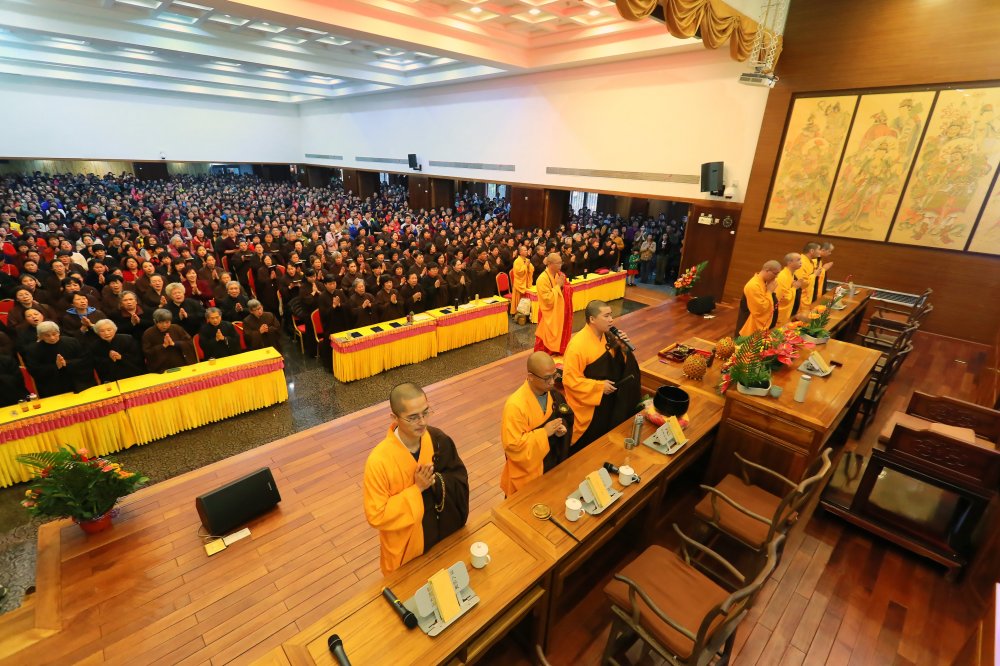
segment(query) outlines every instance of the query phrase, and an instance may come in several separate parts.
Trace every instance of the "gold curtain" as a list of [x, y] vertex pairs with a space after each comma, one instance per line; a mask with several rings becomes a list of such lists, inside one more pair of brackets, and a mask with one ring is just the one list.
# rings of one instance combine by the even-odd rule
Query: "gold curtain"
[[[705, 47], [715, 49], [729, 41], [732, 59], [743, 62], [751, 55], [753, 43], [758, 30], [762, 29], [758, 22], [737, 11], [721, 0], [616, 0], [616, 6], [621, 16], [627, 20], [637, 21], [649, 16], [658, 4], [662, 4], [668, 33], [679, 38], [690, 38], [699, 33]], [[777, 52], [774, 59], [775, 64], [781, 49], [781, 36], [772, 34], [765, 30], [765, 47], [770, 39], [777, 40]]]

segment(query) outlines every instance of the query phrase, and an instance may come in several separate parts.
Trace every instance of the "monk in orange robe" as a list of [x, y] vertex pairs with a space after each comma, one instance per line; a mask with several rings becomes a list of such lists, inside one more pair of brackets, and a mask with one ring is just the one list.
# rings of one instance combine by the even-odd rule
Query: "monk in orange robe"
[[527, 291], [533, 285], [534, 267], [530, 261], [528, 248], [522, 245], [519, 249], [519, 256], [514, 260], [511, 275], [511, 288], [512, 292], [511, 309], [511, 314], [515, 314], [520, 301]]
[[428, 420], [431, 413], [425, 393], [416, 384], [406, 383], [392, 388], [389, 399], [393, 419], [387, 435], [373, 450], [366, 461], [363, 480], [365, 513], [368, 523], [380, 532], [380, 569], [386, 575], [423, 553], [465, 524], [469, 510], [468, 474], [452, 439], [439, 429], [429, 426]]
[[555, 464], [568, 453], [567, 426], [558, 407], [564, 403], [554, 387], [557, 371], [553, 359], [545, 352], [534, 352], [527, 359], [527, 379], [507, 400], [503, 409], [501, 427], [501, 440], [506, 460], [500, 479], [500, 487], [508, 497], [532, 480], [539, 477], [552, 466], [546, 464], [552, 457], [550, 453], [556, 454]]
[[812, 303], [814, 299], [815, 292], [817, 288], [817, 261], [820, 255], [820, 244], [811, 242], [804, 246], [801, 256], [801, 267], [796, 271], [795, 275], [802, 283], [801, 306], [804, 309]]
[[785, 267], [777, 274], [775, 293], [778, 305], [778, 314], [776, 326], [782, 326], [788, 323], [797, 312], [801, 297], [802, 282], [795, 277], [795, 272], [801, 267], [801, 255], [795, 251], [785, 255], [784, 260]]
[[770, 260], [763, 265], [762, 269], [751, 277], [744, 287], [744, 294], [750, 315], [739, 331], [739, 335], [745, 336], [757, 331], [767, 331], [774, 327], [778, 319], [777, 298], [774, 293], [777, 285], [776, 278], [782, 268], [778, 261]]
[[539, 310], [534, 351], [544, 351], [552, 355], [560, 355], [565, 351], [568, 340], [564, 330], [566, 323], [566, 307], [572, 308], [572, 303], [566, 304], [564, 289], [566, 281], [565, 275], [561, 273], [562, 263], [561, 254], [551, 252], [544, 261], [546, 268], [538, 278], [535, 286], [538, 294]]
[[636, 359], [618, 337], [608, 333], [614, 322], [609, 305], [603, 301], [593, 300], [586, 307], [586, 326], [569, 341], [563, 361], [563, 386], [567, 401], [574, 414], [571, 455], [602, 436], [636, 412], [640, 397], [639, 371]]
[[825, 261], [832, 253], [834, 249], [834, 244], [830, 242], [824, 242], [820, 244], [819, 252], [819, 256], [816, 261], [818, 273], [814, 293], [813, 301], [816, 301], [823, 296], [826, 290], [827, 273], [833, 266], [833, 261]]

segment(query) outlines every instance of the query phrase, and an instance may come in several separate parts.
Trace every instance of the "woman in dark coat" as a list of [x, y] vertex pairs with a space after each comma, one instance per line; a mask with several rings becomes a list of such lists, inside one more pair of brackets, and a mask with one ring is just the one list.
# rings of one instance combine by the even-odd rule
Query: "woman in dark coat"
[[97, 336], [91, 348], [95, 368], [102, 383], [120, 380], [146, 373], [145, 361], [139, 344], [131, 335], [119, 334], [116, 324], [111, 319], [103, 319], [96, 322], [94, 326]]

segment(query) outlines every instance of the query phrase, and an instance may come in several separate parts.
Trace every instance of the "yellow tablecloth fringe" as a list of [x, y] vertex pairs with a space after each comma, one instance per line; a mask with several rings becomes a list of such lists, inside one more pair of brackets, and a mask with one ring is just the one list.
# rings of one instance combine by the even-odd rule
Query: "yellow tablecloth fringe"
[[495, 337], [506, 334], [509, 329], [509, 316], [505, 308], [503, 312], [481, 316], [449, 326], [437, 326], [437, 351], [440, 353]]
[[[608, 278], [607, 275], [588, 274], [583, 280], [572, 283], [573, 289], [573, 312], [585, 309], [587, 304], [592, 300], [602, 300], [606, 302], [623, 298], [625, 294], [625, 272], [617, 272], [621, 278], [604, 284], [594, 285], [588, 283]], [[532, 300], [531, 322], [538, 324], [538, 316], [539, 304], [537, 300]], [[532, 294], [536, 293], [534, 286], [528, 291]]]
[[391, 341], [348, 353], [339, 353], [335, 350], [333, 354], [333, 365], [335, 378], [344, 383], [372, 376], [392, 368], [415, 363], [437, 356], [438, 351], [435, 327], [427, 327], [426, 332], [400, 340]]

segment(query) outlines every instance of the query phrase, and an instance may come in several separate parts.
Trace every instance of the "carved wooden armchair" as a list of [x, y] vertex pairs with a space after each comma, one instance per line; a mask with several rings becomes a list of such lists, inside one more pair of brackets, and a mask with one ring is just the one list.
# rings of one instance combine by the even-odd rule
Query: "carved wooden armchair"
[[885, 443], [889, 441], [894, 428], [897, 424], [901, 424], [913, 430], [932, 430], [945, 435], [987, 448], [996, 448], [1000, 442], [1000, 411], [945, 396], [935, 396], [920, 392], [914, 392], [904, 412], [896, 412], [885, 425], [879, 437], [880, 442]]

